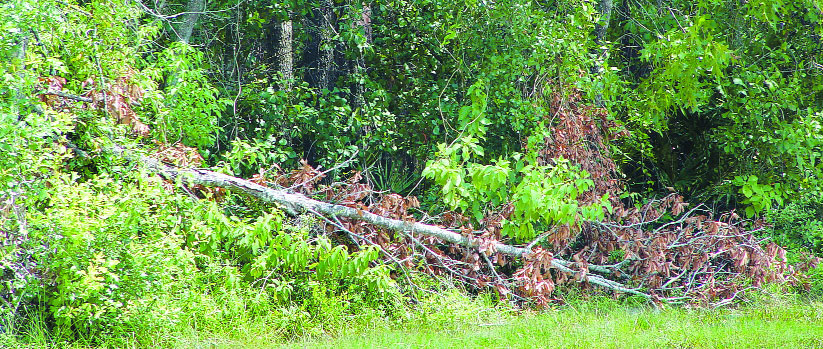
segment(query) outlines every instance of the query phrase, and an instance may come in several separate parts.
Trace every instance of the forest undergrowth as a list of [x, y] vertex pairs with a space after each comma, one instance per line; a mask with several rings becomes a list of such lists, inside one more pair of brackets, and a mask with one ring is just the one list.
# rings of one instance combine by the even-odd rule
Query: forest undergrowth
[[0, 8], [0, 346], [87, 347], [315, 345], [430, 346], [467, 341], [478, 346], [528, 346], [556, 338], [557, 345], [670, 346], [740, 346], [756, 338], [764, 346], [818, 346], [823, 275], [823, 12], [820, 0], [700, 1], [647, 1], [247, 0], [8, 0]]

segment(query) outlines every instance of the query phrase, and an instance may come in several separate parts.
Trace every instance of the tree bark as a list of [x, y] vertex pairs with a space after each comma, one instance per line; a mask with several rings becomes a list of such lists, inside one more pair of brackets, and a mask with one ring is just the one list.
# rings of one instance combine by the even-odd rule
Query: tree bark
[[[596, 23], [594, 31], [594, 41], [597, 46], [593, 49], [596, 56], [594, 65], [591, 71], [593, 75], [601, 75], [603, 70], [603, 65], [607, 57], [608, 49], [604, 44], [604, 40], [607, 33], [613, 9], [613, 0], [599, 0], [598, 9], [601, 15], [600, 20]], [[604, 106], [602, 93], [598, 93], [595, 97], [595, 104], [600, 107]]]
[[316, 55], [314, 64], [316, 68], [314, 81], [316, 87], [323, 89], [332, 90], [336, 80], [335, 53], [335, 46], [334, 37], [336, 33], [336, 18], [333, 6], [332, 0], [321, 0], [319, 6], [314, 9], [314, 21], [312, 34]]
[[294, 78], [293, 47], [293, 24], [289, 13], [285, 19], [279, 21], [278, 26], [277, 59], [278, 65], [278, 69], [285, 81], [281, 87], [286, 90], [291, 90], [291, 82]]
[[180, 42], [189, 43], [194, 29], [198, 21], [200, 16], [205, 10], [205, 0], [189, 0], [184, 11], [186, 12], [183, 17], [183, 21], [178, 25], [177, 32], [178, 38]]
[[598, 5], [598, 10], [601, 15], [600, 19], [595, 26], [595, 41], [598, 45], [602, 45], [604, 39], [608, 29], [611, 16], [613, 8], [613, 0], [601, 0]]
[[[364, 81], [367, 70], [363, 49], [358, 47], [357, 56], [353, 63], [354, 67], [353, 71], [354, 75], [357, 79], [354, 88], [354, 98], [353, 102], [356, 109], [362, 109], [365, 105], [365, 100], [364, 96], [365, 92], [365, 86]], [[365, 38], [366, 45], [370, 45], [372, 40], [371, 29], [371, 19], [372, 13], [370, 3], [363, 3], [361, 13], [360, 19], [354, 23], [355, 27], [361, 30]]]
[[[471, 248], [480, 246], [478, 241], [437, 226], [411, 221], [405, 221], [383, 217], [370, 212], [354, 208], [332, 204], [312, 199], [300, 194], [296, 194], [270, 188], [242, 179], [211, 171], [196, 169], [182, 169], [170, 166], [148, 157], [138, 158], [149, 170], [158, 174], [167, 179], [184, 183], [217, 186], [254, 197], [264, 202], [278, 204], [288, 214], [295, 215], [301, 212], [307, 212], [328, 217], [341, 217], [365, 222], [390, 230], [407, 233], [435, 237], [448, 242]], [[603, 287], [652, 299], [652, 296], [627, 287], [619, 283], [598, 275], [586, 274], [582, 277], [589, 282]], [[516, 257], [522, 257], [529, 254], [531, 250], [497, 242], [495, 246], [497, 252]], [[554, 258], [551, 266], [565, 273], [580, 274], [583, 272], [573, 270], [575, 263], [565, 260]], [[589, 271], [608, 275], [613, 273], [617, 266], [587, 265]]]
[[17, 86], [15, 89], [15, 96], [16, 102], [12, 103], [11, 108], [12, 114], [18, 115], [18, 118], [22, 118], [19, 107], [23, 102], [25, 94], [22, 88], [26, 73], [25, 59], [28, 46], [29, 38], [28, 34], [23, 34], [12, 51], [11, 54], [10, 60], [13, 65], [18, 77]]

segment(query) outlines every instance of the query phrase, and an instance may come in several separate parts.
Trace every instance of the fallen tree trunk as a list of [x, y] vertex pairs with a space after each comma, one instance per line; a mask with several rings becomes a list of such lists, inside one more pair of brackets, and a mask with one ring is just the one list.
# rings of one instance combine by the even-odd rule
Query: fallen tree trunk
[[[309, 212], [329, 217], [341, 217], [361, 221], [390, 230], [435, 237], [444, 241], [467, 247], [479, 247], [477, 241], [437, 226], [411, 221], [406, 221], [388, 218], [363, 210], [324, 202], [312, 199], [300, 194], [296, 194], [263, 186], [246, 180], [207, 170], [177, 168], [148, 157], [141, 157], [140, 161], [150, 170], [170, 180], [186, 183], [220, 187], [252, 196], [264, 202], [279, 204], [289, 215], [296, 215], [301, 212]], [[603, 287], [652, 299], [651, 295], [629, 288], [619, 283], [598, 275], [585, 274], [581, 279]], [[497, 242], [495, 247], [497, 252], [514, 257], [522, 257], [528, 254], [531, 250]], [[562, 259], [554, 258], [551, 266], [563, 272], [575, 274], [584, 273], [572, 269], [575, 263]], [[589, 271], [605, 274], [611, 274], [616, 266], [587, 265]]]

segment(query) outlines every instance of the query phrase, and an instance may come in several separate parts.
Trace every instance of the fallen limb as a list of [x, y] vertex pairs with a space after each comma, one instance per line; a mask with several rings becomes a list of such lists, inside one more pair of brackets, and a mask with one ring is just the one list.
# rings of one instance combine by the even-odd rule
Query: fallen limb
[[76, 95], [69, 94], [59, 91], [45, 91], [40, 93], [43, 95], [54, 95], [60, 97], [74, 100], [87, 103], [93, 103], [94, 101], [92, 98], [84, 97]]
[[[479, 247], [477, 241], [437, 226], [411, 221], [406, 221], [388, 218], [360, 209], [327, 203], [309, 198], [303, 195], [270, 188], [242, 179], [211, 171], [198, 169], [185, 169], [173, 167], [151, 158], [141, 157], [140, 159], [148, 169], [170, 180], [179, 181], [186, 183], [220, 187], [252, 196], [264, 202], [279, 204], [288, 214], [295, 215], [300, 212], [310, 212], [328, 217], [341, 217], [361, 221], [390, 230], [435, 237], [444, 241], [467, 247]], [[651, 295], [643, 293], [601, 276], [588, 274], [584, 279], [591, 283], [607, 288], [652, 299]], [[522, 257], [529, 254], [530, 250], [497, 242], [495, 246], [497, 252], [514, 257]], [[554, 258], [551, 266], [563, 272], [576, 274], [581, 272], [572, 269], [574, 262]], [[605, 274], [611, 273], [615, 266], [588, 265], [589, 271]]]

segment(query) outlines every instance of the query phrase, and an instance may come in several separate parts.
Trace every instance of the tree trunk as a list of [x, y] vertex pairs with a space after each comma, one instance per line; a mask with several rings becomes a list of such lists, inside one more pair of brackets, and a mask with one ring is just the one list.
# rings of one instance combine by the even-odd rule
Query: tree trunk
[[[211, 171], [196, 169], [182, 169], [170, 166], [148, 157], [138, 158], [148, 169], [173, 182], [221, 187], [254, 197], [264, 202], [278, 204], [287, 213], [295, 215], [301, 212], [308, 212], [328, 218], [340, 217], [365, 222], [375, 226], [399, 232], [435, 237], [447, 242], [471, 248], [478, 247], [480, 243], [474, 239], [437, 226], [411, 221], [407, 221], [388, 218], [360, 209], [318, 201], [304, 196], [270, 188], [242, 179]], [[627, 287], [617, 282], [598, 275], [588, 274], [573, 270], [575, 263], [565, 260], [554, 258], [551, 263], [554, 268], [566, 273], [577, 274], [589, 282], [603, 287], [652, 299], [652, 296]], [[516, 257], [523, 257], [529, 254], [531, 250], [497, 242], [494, 249], [499, 253]], [[615, 272], [616, 266], [587, 265], [587, 270], [609, 276]], [[115, 151], [123, 155], [123, 149]]]
[[205, 0], [189, 0], [184, 11], [186, 12], [183, 16], [183, 21], [178, 24], [176, 31], [180, 42], [189, 43], [191, 36], [200, 16], [205, 10]]
[[[601, 15], [600, 20], [596, 23], [594, 31], [594, 41], [597, 47], [595, 47], [593, 52], [596, 56], [594, 65], [591, 71], [593, 75], [601, 75], [603, 70], [603, 65], [606, 60], [608, 52], [608, 49], [605, 45], [604, 40], [606, 36], [613, 8], [613, 0], [599, 0], [598, 9]], [[602, 93], [598, 93], [595, 97], [595, 105], [603, 108], [604, 105]]]
[[601, 0], [598, 6], [598, 10], [601, 15], [600, 19], [595, 26], [595, 41], [598, 45], [602, 45], [604, 39], [609, 26], [611, 15], [613, 8], [613, 0]]
[[334, 37], [336, 33], [336, 18], [333, 6], [332, 0], [320, 0], [320, 6], [314, 9], [314, 14], [315, 15], [313, 36], [317, 54], [316, 59], [315, 86], [322, 89], [332, 90], [336, 81], [335, 50], [335, 46]]
[[[355, 109], [359, 109], [362, 110], [365, 105], [365, 100], [364, 96], [365, 92], [365, 86], [364, 81], [367, 69], [363, 50], [358, 46], [357, 56], [353, 63], [354, 67], [353, 72], [356, 79], [354, 90], [353, 102]], [[371, 29], [371, 17], [372, 15], [370, 3], [364, 3], [359, 20], [355, 22], [356, 28], [362, 30], [365, 40], [365, 45], [370, 45], [372, 40]]]
[[11, 110], [12, 114], [18, 115], [18, 118], [21, 118], [19, 105], [24, 102], [25, 94], [22, 89], [23, 83], [22, 83], [25, 79], [25, 72], [26, 68], [25, 61], [29, 38], [28, 34], [23, 34], [12, 51], [11, 54], [10, 60], [13, 65], [13, 68], [18, 77], [17, 88], [15, 88], [15, 98], [16, 102], [12, 103]]
[[291, 90], [291, 83], [294, 78], [293, 47], [293, 24], [289, 13], [287, 17], [278, 23], [277, 61], [279, 71], [285, 81], [281, 87], [285, 90]]

